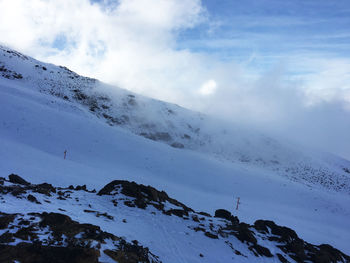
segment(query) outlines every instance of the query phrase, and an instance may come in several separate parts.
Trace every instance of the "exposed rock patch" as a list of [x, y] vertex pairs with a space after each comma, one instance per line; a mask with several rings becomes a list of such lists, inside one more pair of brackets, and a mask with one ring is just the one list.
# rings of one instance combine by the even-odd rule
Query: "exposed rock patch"
[[[150, 205], [157, 209], [162, 211], [166, 214], [170, 215], [172, 214], [180, 217], [187, 216], [189, 211], [194, 211], [176, 200], [169, 197], [165, 191], [159, 191], [153, 187], [126, 181], [120, 180], [115, 180], [108, 184], [99, 191], [97, 195], [117, 195], [122, 194], [126, 196], [134, 198], [134, 199], [127, 200], [125, 204], [131, 207], [137, 207], [143, 209]], [[166, 205], [167, 202], [179, 208], [177, 209], [167, 209]]]
[[[46, 262], [57, 263], [67, 262], [76, 263], [98, 263], [100, 255], [104, 253], [117, 262], [161, 262], [148, 249], [136, 244], [132, 244], [127, 242], [123, 239], [112, 234], [102, 231], [99, 226], [88, 224], [80, 224], [64, 214], [54, 213], [7, 214], [0, 213], [0, 228], [10, 228], [15, 231], [7, 232], [0, 236], [0, 262], [4, 263], [17, 261], [25, 263], [42, 263]], [[16, 244], [10, 244], [15, 241], [16, 239]], [[107, 249], [107, 242], [109, 245]]]
[[16, 184], [26, 185], [30, 185], [31, 184], [19, 176], [15, 174], [10, 174], [9, 177], [9, 181]]

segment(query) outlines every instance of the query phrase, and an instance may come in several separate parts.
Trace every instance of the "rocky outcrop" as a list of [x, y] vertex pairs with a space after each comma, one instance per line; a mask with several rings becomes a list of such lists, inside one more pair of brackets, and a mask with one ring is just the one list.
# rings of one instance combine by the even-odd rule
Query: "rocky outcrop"
[[239, 222], [239, 221], [238, 217], [234, 216], [228, 211], [224, 209], [219, 209], [215, 211], [215, 217], [220, 218], [222, 218], [230, 221], [234, 224], [238, 224]]
[[156, 256], [150, 253], [148, 249], [141, 246], [136, 243], [128, 243], [123, 239], [112, 234], [102, 231], [99, 226], [88, 224], [82, 224], [72, 220], [69, 216], [57, 213], [47, 213], [14, 214], [0, 213], [0, 229], [11, 229], [11, 231], [7, 231], [0, 236], [0, 262], [7, 263], [17, 261], [25, 263], [60, 263], [64, 262], [77, 263], [99, 263], [99, 258], [103, 252], [116, 262], [159, 262]]
[[[269, 220], [258, 220], [252, 225], [240, 222], [238, 218], [225, 209], [216, 209], [214, 218], [209, 213], [197, 212], [178, 201], [168, 196], [166, 192], [160, 191], [153, 187], [122, 180], [115, 180], [103, 187], [97, 194], [94, 190], [90, 191], [86, 186], [55, 187], [48, 183], [36, 184], [31, 184], [18, 176], [11, 175], [11, 180], [0, 177], [0, 202], [4, 203], [7, 195], [20, 199], [31, 207], [43, 206], [47, 203], [56, 202], [69, 202], [75, 206], [81, 207], [81, 213], [99, 218], [110, 223], [119, 220], [123, 224], [129, 221], [112, 212], [115, 207], [130, 210], [130, 208], [140, 209], [139, 213], [151, 213], [154, 221], [158, 215], [175, 216], [169, 221], [183, 222], [185, 228], [198, 233], [202, 233], [204, 237], [230, 247], [235, 255], [247, 257], [246, 253], [237, 249], [237, 243], [244, 247], [255, 257], [272, 258], [281, 262], [319, 262], [323, 263], [350, 262], [350, 257], [329, 245], [313, 245], [301, 239], [294, 230], [284, 226], [280, 226]], [[66, 209], [58, 208], [61, 213], [53, 212], [14, 213], [10, 214], [0, 212], [0, 262], [12, 262], [16, 260], [20, 262], [98, 262], [100, 255], [104, 254], [117, 262], [160, 262], [158, 258], [135, 240], [131, 243], [113, 234], [102, 231], [98, 225], [81, 223], [73, 220], [65, 213]], [[97, 202], [104, 202], [104, 208], [110, 203], [110, 210], [104, 212], [93, 209], [94, 204], [88, 204], [79, 200], [80, 196], [85, 199], [90, 197]]]
[[30, 263], [61, 263], [65, 262], [78, 263], [98, 263], [99, 254], [97, 250], [93, 249], [86, 248], [72, 247], [63, 247], [43, 246], [39, 244], [27, 243], [22, 242], [14, 246], [10, 245], [0, 245], [0, 262], [7, 263], [17, 262]]
[[[349, 257], [338, 250], [329, 245], [325, 245], [323, 244], [318, 246], [310, 244], [299, 238], [295, 231], [289, 228], [281, 226], [276, 225], [273, 221], [263, 220], [257, 220], [253, 226], [258, 232], [263, 234], [267, 236], [268, 240], [278, 243], [277, 247], [287, 254], [291, 258], [298, 262], [342, 262], [350, 262], [350, 257]], [[281, 254], [279, 257], [282, 258]]]
[[[168, 215], [173, 214], [180, 217], [187, 216], [189, 212], [193, 211], [192, 209], [179, 202], [176, 200], [169, 197], [165, 191], [159, 191], [153, 187], [122, 180], [115, 180], [108, 184], [99, 191], [97, 195], [113, 195], [117, 197], [121, 194], [130, 197], [135, 198], [125, 201], [124, 200], [124, 204], [131, 207], [137, 207], [143, 209], [150, 205], [163, 212]], [[177, 209], [167, 209], [167, 203], [171, 204], [179, 208]], [[119, 201], [115, 199], [115, 203]]]

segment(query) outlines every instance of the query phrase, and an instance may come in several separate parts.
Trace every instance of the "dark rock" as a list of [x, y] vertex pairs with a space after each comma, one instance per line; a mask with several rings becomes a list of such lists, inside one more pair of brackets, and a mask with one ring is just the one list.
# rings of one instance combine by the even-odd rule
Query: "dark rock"
[[232, 216], [230, 212], [224, 209], [219, 209], [215, 211], [215, 217], [221, 218], [225, 219], [230, 220], [231, 216]]
[[175, 142], [170, 145], [175, 148], [180, 148], [180, 149], [184, 148], [184, 145], [183, 144], [178, 142]]
[[265, 220], [257, 220], [254, 224], [254, 228], [263, 233], [268, 233], [268, 228], [272, 229], [271, 230], [271, 234], [278, 236], [278, 241], [283, 242], [290, 242], [294, 240], [298, 239], [298, 237], [294, 230], [291, 229], [286, 227], [276, 225], [273, 221]]
[[126, 200], [128, 201], [124, 201], [124, 204], [129, 207], [136, 207], [136, 205], [134, 204], [135, 203], [130, 200]]
[[15, 239], [12, 233], [6, 232], [0, 236], [0, 244], [3, 243], [1, 244], [6, 243], [10, 243], [15, 241]]
[[239, 223], [238, 228], [236, 233], [233, 234], [240, 240], [240, 241], [244, 243], [245, 242], [255, 244], [257, 244], [257, 240], [254, 235], [254, 232], [249, 229], [249, 225], [245, 223]]
[[258, 220], [256, 221], [255, 221], [254, 225], [255, 229], [262, 233], [266, 234], [270, 232], [269, 231], [265, 222], [267, 221], [263, 220]]
[[79, 185], [75, 187], [75, 190], [79, 191], [80, 190], [87, 191], [86, 185], [79, 186]]
[[[0, 262], [9, 263], [16, 261], [24, 263], [62, 263], [66, 262], [73, 263], [99, 263], [101, 244], [108, 240], [114, 245], [115, 249], [110, 249], [111, 253], [107, 252], [110, 257], [116, 259], [121, 263], [130, 262], [160, 262], [156, 256], [151, 253], [148, 249], [140, 246], [136, 240], [132, 244], [127, 242], [123, 239], [106, 232], [101, 231], [100, 227], [89, 224], [81, 224], [62, 214], [54, 213], [29, 213], [29, 220], [19, 220], [26, 223], [16, 225], [17, 229], [15, 233], [6, 232], [0, 236]], [[14, 223], [14, 219], [25, 215], [11, 214], [5, 214], [0, 212], [0, 225], [7, 229], [10, 223]], [[15, 240], [14, 237], [24, 241], [15, 245], [9, 244]], [[44, 232], [50, 236], [50, 238], [40, 237], [36, 234]], [[41, 222], [36, 221], [41, 217]]]
[[53, 227], [57, 229], [63, 228], [63, 230], [66, 226], [71, 225], [73, 221], [67, 216], [62, 214], [56, 213], [49, 213], [43, 212], [45, 213], [41, 214], [42, 221], [40, 222], [40, 226], [44, 226], [42, 227], [48, 226]]
[[255, 244], [251, 246], [248, 248], [256, 254], [260, 256], [270, 257], [274, 257], [273, 256], [268, 248], [261, 246], [257, 244]]
[[197, 215], [193, 215], [192, 218], [192, 220], [199, 223], [200, 221]]
[[201, 231], [202, 232], [206, 232], [206, 230], [202, 227], [195, 227], [192, 229], [196, 232]]
[[213, 239], [218, 239], [218, 235], [212, 233], [207, 231], [207, 232], [204, 233], [205, 235], [206, 236]]
[[323, 244], [319, 246], [318, 245], [319, 250], [316, 250], [314, 255], [312, 255], [311, 260], [313, 262], [325, 263], [328, 262], [343, 262], [343, 258], [344, 260], [345, 258], [346, 262], [350, 262], [350, 257], [347, 256], [343, 254], [343, 253], [329, 245]]
[[137, 104], [135, 99], [133, 98], [131, 98], [128, 100], [128, 104], [132, 106], [136, 106]]
[[188, 212], [184, 210], [178, 209], [170, 209], [170, 210], [163, 212], [167, 215], [171, 215], [172, 214], [177, 216], [180, 217], [188, 216]]
[[212, 217], [209, 213], [203, 212], [199, 212], [198, 214], [208, 217]]
[[37, 234], [32, 230], [34, 230], [33, 226], [29, 226], [27, 227], [23, 227], [18, 230], [14, 235], [14, 237], [21, 239], [21, 240], [32, 241], [39, 238], [38, 237]]
[[183, 137], [184, 138], [189, 140], [190, 138], [191, 140], [191, 136], [187, 134], [184, 134]]
[[102, 251], [110, 257], [117, 262], [122, 263], [134, 263], [143, 262], [147, 263], [150, 262], [149, 251], [148, 249], [138, 245], [126, 243], [125, 241], [121, 241], [119, 246], [117, 250], [111, 250], [109, 249]]
[[97, 212], [93, 210], [89, 210], [86, 209], [82, 211], [85, 211], [83, 212], [90, 213], [95, 213]]
[[33, 191], [38, 193], [43, 194], [47, 196], [51, 196], [51, 193], [56, 193], [56, 188], [54, 187], [50, 184], [46, 183], [42, 183], [42, 184], [35, 185]]
[[27, 186], [31, 184], [25, 180], [21, 177], [15, 174], [10, 174], [9, 177], [9, 181], [16, 184], [26, 185]]
[[[258, 230], [261, 234], [271, 234], [274, 236], [268, 236], [268, 240], [279, 243], [277, 246], [285, 253], [289, 255], [293, 259], [298, 262], [344, 262], [343, 259], [345, 259], [345, 262], [350, 262], [350, 257], [349, 257], [338, 250], [328, 245], [324, 245], [316, 246], [310, 244], [304, 241], [298, 237], [294, 230], [286, 227], [276, 225], [273, 221], [263, 220], [257, 220], [254, 224], [254, 228]], [[288, 262], [281, 254], [277, 254], [279, 260], [283, 263]]]
[[30, 225], [30, 221], [28, 220], [21, 220], [19, 223], [19, 225], [25, 225], [26, 226]]
[[88, 98], [88, 96], [78, 89], [76, 89], [72, 91], [76, 94], [74, 94], [74, 98], [77, 100], [87, 100]]
[[19, 198], [21, 197], [19, 196], [26, 193], [26, 190], [24, 188], [15, 186], [16, 187], [10, 187], [9, 189], [12, 195]]
[[30, 194], [27, 196], [27, 199], [31, 202], [38, 204], [42, 204], [36, 199], [36, 197]]
[[4, 229], [8, 228], [8, 225], [13, 222], [13, 221], [16, 216], [15, 214], [8, 214], [0, 212], [0, 229]]
[[280, 261], [280, 262], [284, 263], [288, 263], [288, 260], [279, 253], [276, 254], [278, 258]]
[[164, 191], [159, 191], [153, 187], [126, 181], [120, 180], [115, 180], [108, 184], [99, 191], [97, 195], [110, 195], [118, 191], [126, 196], [136, 198], [132, 201], [130, 200], [124, 201], [124, 205], [125, 204], [132, 207], [136, 206], [143, 209], [150, 205], [154, 206], [157, 209], [162, 210], [164, 207], [163, 203], [167, 201], [172, 204], [179, 207], [181, 211], [181, 209], [187, 212], [180, 212], [188, 215], [188, 211], [194, 211], [183, 204], [174, 199], [170, 198]]
[[142, 198], [137, 198], [135, 201], [135, 205], [139, 208], [144, 209], [147, 207], [146, 200]]
[[126, 122], [124, 118], [120, 119], [116, 117], [113, 117], [105, 113], [103, 113], [102, 115], [106, 120], [107, 118], [107, 123], [109, 123], [111, 125], [115, 124], [122, 125], [120, 124], [125, 124], [125, 122]]
[[110, 215], [105, 212], [106, 213], [101, 213], [97, 211], [91, 210], [89, 210], [85, 209], [84, 212], [89, 213], [94, 213], [96, 217], [98, 217], [102, 216], [110, 220], [113, 220], [114, 218], [114, 217]]
[[220, 218], [226, 219], [230, 221], [231, 221], [232, 224], [239, 224], [239, 219], [231, 214], [230, 212], [224, 209], [219, 209], [215, 211], [215, 217]]
[[15, 246], [5, 245], [0, 245], [0, 262], [13, 262], [14, 260], [25, 263], [61, 263], [65, 262], [78, 263], [99, 263], [98, 259], [100, 255], [98, 250], [93, 249], [89, 248], [69, 247], [58, 247], [44, 246], [37, 244], [25, 243], [21, 243]]
[[167, 142], [171, 140], [172, 138], [169, 133], [165, 132], [157, 132], [155, 133], [140, 133], [140, 135], [146, 138], [156, 141], [163, 141]]
[[158, 132], [154, 134], [157, 140], [166, 141], [170, 141], [171, 139], [171, 135], [170, 137], [169, 133], [165, 132]]

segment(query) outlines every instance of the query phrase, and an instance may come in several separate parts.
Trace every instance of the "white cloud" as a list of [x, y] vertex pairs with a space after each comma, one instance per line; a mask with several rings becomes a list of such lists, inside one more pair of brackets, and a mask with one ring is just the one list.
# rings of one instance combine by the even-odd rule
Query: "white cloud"
[[[129, 89], [163, 99], [170, 97], [177, 102], [181, 99], [183, 91], [191, 85], [196, 89], [204, 79], [197, 79], [204, 69], [197, 69], [203, 61], [202, 57], [187, 51], [174, 49], [177, 33], [182, 30], [193, 27], [206, 19], [206, 14], [199, 0], [122, 0], [112, 6], [108, 5], [94, 4], [87, 0], [77, 0], [73, 1], [65, 0], [0, 0], [0, 34], [2, 42], [39, 59], [65, 65], [82, 74], [92, 76]], [[64, 46], [60, 48], [54, 45], [60, 37]]]
[[202, 95], [205, 96], [211, 95], [211, 94], [215, 93], [215, 92], [217, 88], [217, 84], [215, 80], [211, 79], [203, 83], [198, 92]]

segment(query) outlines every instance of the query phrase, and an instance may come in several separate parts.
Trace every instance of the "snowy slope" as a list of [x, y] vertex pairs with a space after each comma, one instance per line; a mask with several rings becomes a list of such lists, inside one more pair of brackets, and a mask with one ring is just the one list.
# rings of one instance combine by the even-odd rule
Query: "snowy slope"
[[66, 68], [43, 63], [4, 47], [0, 47], [0, 66], [3, 70], [2, 77], [24, 85], [27, 89], [55, 96], [69, 102], [71, 106], [81, 106], [97, 117], [102, 119], [112, 126], [116, 126], [153, 140], [165, 143], [177, 148], [185, 148], [208, 154], [222, 160], [227, 160], [247, 166], [267, 169], [294, 181], [321, 186], [335, 190], [350, 193], [350, 162], [339, 158], [334, 158], [327, 154], [322, 154], [298, 147], [290, 143], [281, 142], [254, 131], [220, 122], [202, 114], [183, 109], [178, 106], [144, 97], [119, 88], [109, 86], [93, 79], [80, 76]]
[[[319, 154], [272, 139], [260, 134], [237, 127], [230, 127], [197, 113], [186, 110], [174, 105], [146, 98], [121, 89], [112, 88], [95, 80], [79, 76], [64, 68], [39, 62], [2, 46], [0, 56], [0, 169], [3, 176], [13, 173], [21, 174], [34, 183], [47, 182], [62, 186], [73, 184], [87, 184], [89, 188], [99, 188], [114, 179], [132, 180], [166, 190], [170, 195], [198, 210], [213, 212], [217, 208], [222, 207], [232, 211], [237, 197], [241, 197], [241, 204], [238, 211], [234, 211], [242, 220], [252, 223], [257, 219], [269, 219], [292, 228], [305, 240], [317, 244], [328, 243], [349, 254], [350, 232], [350, 204], [349, 161], [328, 155]], [[67, 159], [63, 161], [63, 152], [67, 148]]]

